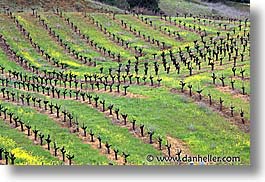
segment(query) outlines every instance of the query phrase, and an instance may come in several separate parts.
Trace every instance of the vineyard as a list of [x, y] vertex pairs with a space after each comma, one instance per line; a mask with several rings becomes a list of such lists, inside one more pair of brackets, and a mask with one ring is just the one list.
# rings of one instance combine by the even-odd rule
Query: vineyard
[[192, 156], [196, 155], [233, 156], [239, 156], [241, 161], [231, 162], [209, 162], [204, 165], [250, 165], [250, 23], [248, 19], [227, 18], [219, 16], [194, 16], [190, 14], [177, 15], [173, 17], [161, 13], [155, 16], [138, 14], [134, 12], [117, 13], [102, 8], [88, 10], [84, 12], [67, 12], [57, 9], [52, 12], [40, 12], [35, 9], [25, 12], [14, 12], [6, 8], [0, 15], [0, 165], [168, 165], [190, 165], [190, 163], [147, 160], [147, 156]]

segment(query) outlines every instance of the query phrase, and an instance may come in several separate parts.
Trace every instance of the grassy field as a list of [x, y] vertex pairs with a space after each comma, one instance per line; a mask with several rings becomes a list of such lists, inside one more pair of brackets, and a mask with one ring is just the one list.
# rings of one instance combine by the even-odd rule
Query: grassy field
[[[73, 165], [106, 165], [111, 164], [120, 165], [125, 163], [124, 154], [129, 154], [126, 165], [167, 165], [172, 163], [152, 161], [147, 162], [146, 155], [159, 156], [168, 154], [166, 144], [172, 144], [171, 151], [172, 157], [179, 148], [183, 149], [183, 154], [191, 155], [240, 156], [240, 162], [225, 163], [216, 162], [220, 164], [250, 165], [250, 159], [250, 72], [249, 41], [246, 34], [251, 30], [249, 21], [240, 31], [238, 21], [230, 22], [226, 20], [198, 19], [191, 17], [172, 17], [171, 22], [167, 19], [157, 16], [116, 14], [113, 20], [113, 14], [93, 11], [88, 13], [86, 18], [83, 13], [73, 12], [63, 12], [62, 18], [58, 14], [43, 12], [39, 12], [40, 18], [47, 23], [48, 29], [35, 17], [30, 13], [13, 13], [17, 21], [29, 34], [32, 40], [53, 59], [65, 64], [69, 67], [63, 69], [57, 67], [38, 51], [8, 15], [1, 13], [0, 18], [0, 33], [17, 56], [20, 56], [39, 69], [38, 73], [21, 66], [20, 62], [13, 58], [1, 39], [0, 44], [0, 66], [6, 67], [0, 74], [1, 80], [9, 79], [5, 86], [5, 81], [0, 82], [1, 88], [5, 88], [11, 92], [37, 97], [62, 106], [60, 111], [67, 110], [79, 121], [79, 128], [83, 125], [87, 126], [87, 133], [91, 129], [95, 134], [95, 141], [100, 135], [103, 143], [101, 148], [76, 133], [70, 132], [75, 128], [59, 123], [64, 119], [62, 115], [58, 118], [41, 108], [23, 105], [19, 99], [12, 101], [5, 96], [6, 91], [1, 91], [1, 104], [31, 125], [38, 128], [45, 136], [49, 135], [56, 141], [60, 147], [65, 146], [66, 150], [75, 155]], [[37, 143], [30, 140], [19, 128], [10, 127], [7, 120], [0, 120], [0, 146], [16, 155], [16, 165], [35, 164], [62, 164], [62, 161]], [[85, 64], [66, 49], [48, 32], [50, 27], [71, 50], [96, 62], [95, 66]], [[189, 6], [191, 2], [184, 1], [180, 2], [183, 7], [179, 7], [182, 11], [186, 11], [211, 13], [207, 7], [198, 3], [191, 10]], [[53, 71], [70, 77], [52, 77], [46, 84], [40, 82], [46, 71]], [[228, 32], [233, 41], [233, 52], [228, 48], [226, 53], [220, 51], [218, 59], [213, 55], [217, 48], [232, 45], [227, 37]], [[91, 96], [92, 103], [88, 103], [88, 97], [83, 102], [80, 95], [75, 100], [75, 91], [83, 92]], [[103, 52], [102, 47], [112, 51], [116, 55], [121, 54], [120, 62]], [[176, 9], [169, 0], [161, 0], [161, 8], [172, 7], [167, 13]], [[52, 87], [60, 90], [61, 98], [52, 97], [51, 92]], [[112, 117], [107, 109], [103, 112], [102, 100], [105, 102], [105, 108], [114, 104]], [[21, 79], [13, 72], [29, 75], [32, 79]], [[149, 131], [154, 131], [153, 138], [155, 144], [149, 145]], [[29, 89], [23, 88], [22, 82], [18, 88], [16, 81], [30, 83]], [[117, 36], [130, 44], [128, 48], [117, 41]], [[45, 86], [46, 91], [36, 91], [34, 84]], [[67, 17], [81, 33], [75, 32], [67, 22]], [[111, 154], [106, 153], [105, 142], [111, 143]], [[115, 40], [101, 29], [97, 24], [116, 36]], [[220, 97], [224, 100], [223, 105], [223, 110], [218, 110]], [[139, 57], [134, 47], [143, 49], [143, 54]], [[119, 109], [120, 119], [115, 119], [114, 109]], [[127, 114], [127, 124], [123, 124], [121, 114]], [[179, 74], [173, 62], [173, 57], [180, 66]], [[160, 42], [160, 46], [147, 39], [148, 36]], [[180, 40], [167, 31], [180, 33]], [[238, 53], [236, 66], [233, 61], [237, 47]], [[118, 160], [113, 159], [114, 149], [118, 151]], [[211, 93], [213, 105], [209, 105], [207, 99]], [[234, 106], [234, 117], [230, 116], [230, 106]], [[158, 146], [158, 138], [162, 139], [162, 151]], [[217, 77], [214, 85], [211, 77], [213, 72]], [[180, 81], [185, 82], [184, 91], [181, 91]], [[140, 135], [140, 127], [144, 125], [144, 136]], [[203, 99], [199, 100], [198, 92], [201, 88]], [[245, 50], [241, 42], [240, 37], [247, 43]], [[190, 97], [188, 85], [192, 85], [192, 97]], [[225, 86], [223, 87], [220, 78], [225, 76]], [[215, 64], [213, 71], [207, 58]], [[124, 88], [129, 85], [127, 96], [124, 93]], [[132, 130], [132, 121], [135, 121], [136, 130]], [[86, 76], [91, 76], [92, 81], [85, 81]], [[231, 79], [235, 81], [233, 90], [230, 83]], [[99, 106], [95, 106], [97, 95], [99, 99]], [[236, 68], [235, 77], [231, 70], [234, 66]], [[201, 36], [204, 32], [208, 33], [201, 41]], [[245, 70], [242, 80], [240, 70]], [[242, 94], [242, 84], [244, 84], [245, 94]], [[126, 29], [121, 21], [128, 23]], [[191, 75], [188, 64], [193, 67]], [[166, 47], [162, 49], [161, 42], [165, 43]], [[240, 59], [240, 53], [244, 54], [244, 59]], [[240, 111], [244, 111], [244, 116], [240, 117]], [[111, 83], [111, 76], [115, 76], [113, 83]], [[69, 81], [72, 74], [77, 76]], [[62, 92], [67, 91], [63, 100]], [[89, 41], [85, 39], [83, 35], [89, 37]], [[180, 54], [186, 58], [186, 64]], [[163, 79], [158, 86], [158, 79]], [[207, 51], [206, 44], [212, 52]], [[90, 39], [95, 45], [91, 46]], [[119, 73], [120, 69], [120, 81], [118, 81]], [[110, 92], [110, 85], [114, 88]], [[94, 85], [98, 82], [99, 88]], [[116, 91], [119, 85], [120, 92]], [[160, 67], [156, 70], [157, 63]], [[242, 118], [247, 123], [242, 123]], [[78, 83], [75, 89], [74, 83]], [[221, 45], [220, 41], [226, 42]], [[163, 60], [161, 55], [165, 54]], [[81, 83], [86, 86], [81, 87]]]
[[232, 2], [210, 3], [208, 3], [201, 0], [180, 0], [176, 1], [172, 0], [160, 0], [159, 5], [162, 11], [169, 15], [174, 16], [177, 14], [175, 13], [184, 14], [190, 14], [190, 13], [196, 16], [200, 15], [213, 16], [239, 17], [241, 16], [244, 17], [248, 17], [249, 15], [249, 4], [240, 3]]

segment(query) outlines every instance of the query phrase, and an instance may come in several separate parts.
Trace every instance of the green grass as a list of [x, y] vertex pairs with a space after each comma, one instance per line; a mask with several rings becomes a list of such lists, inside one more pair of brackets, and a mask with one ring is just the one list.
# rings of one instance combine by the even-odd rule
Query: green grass
[[39, 67], [39, 68], [43, 69], [47, 69], [49, 70], [54, 69], [49, 64], [48, 65], [46, 60], [44, 60], [42, 56], [38, 54], [34, 48], [30, 45], [29, 41], [26, 40], [16, 27], [16, 26], [8, 17], [4, 15], [0, 15], [0, 24], [3, 25], [0, 29], [0, 33], [6, 38], [8, 43], [12, 48], [13, 50], [17, 51], [17, 54], [23, 57], [33, 66]]
[[78, 13], [66, 13], [65, 16], [71, 19], [70, 20], [70, 21], [74, 21], [77, 27], [80, 29], [81, 33], [86, 35], [90, 37], [95, 43], [99, 43], [97, 44], [104, 47], [108, 50], [112, 50], [116, 55], [120, 54], [121, 56], [121, 57], [129, 59], [133, 57], [134, 57], [129, 51], [113, 43], [106, 35], [96, 28], [96, 25], [94, 25], [91, 23], [90, 23], [88, 19], [83, 17], [82, 14]]
[[109, 31], [116, 34], [117, 35], [121, 38], [125, 40], [130, 43], [130, 47], [135, 47], [135, 46], [143, 48], [143, 52], [147, 54], [151, 54], [155, 53], [160, 50], [155, 46], [148, 43], [147, 43], [138, 37], [136, 37], [130, 32], [128, 30], [122, 29], [121, 28], [120, 24], [114, 21], [109, 21], [109, 17], [108, 16], [103, 14], [95, 13], [96, 14], [91, 14], [94, 19], [95, 17], [95, 20], [104, 25], [107, 29]]
[[2, 147], [6, 150], [15, 154], [16, 159], [15, 162], [16, 165], [42, 165], [61, 164], [60, 160], [52, 156], [49, 152], [45, 150], [41, 147], [37, 145], [33, 144], [33, 143], [30, 139], [26, 138], [25, 134], [22, 133], [15, 129], [10, 128], [1, 118], [0, 121], [0, 147]]
[[31, 17], [31, 15], [27, 14], [21, 14], [21, 17], [19, 14], [17, 17], [18, 20], [25, 28], [30, 34], [34, 42], [38, 42], [39, 46], [45, 50], [50, 56], [56, 59], [60, 62], [65, 63], [68, 65], [73, 68], [80, 67], [81, 65], [80, 63], [76, 61], [71, 58], [66, 54], [65, 53], [63, 48], [56, 44], [52, 38], [49, 35], [48, 31], [44, 30], [44, 29], [38, 22], [36, 18]]
[[[164, 30], [164, 28], [171, 31], [171, 32], [175, 31], [179, 33], [181, 37], [181, 38], [185, 39], [182, 41], [182, 44], [188, 42], [193, 41], [200, 38], [196, 33], [185, 31], [182, 29], [175, 26], [173, 21], [172, 20], [173, 24], [168, 23], [170, 22], [161, 21], [160, 17], [156, 16], [144, 16], [142, 17], [147, 17], [149, 20], [153, 22], [153, 23], [157, 28], [161, 26], [162, 30]], [[184, 45], [180, 45], [183, 47], [184, 47]]]
[[173, 40], [169, 37], [163, 34], [158, 30], [154, 30], [152, 29], [147, 25], [139, 20], [137, 20], [133, 17], [132, 16], [120, 15], [116, 15], [116, 17], [119, 21], [122, 20], [123, 20], [128, 23], [128, 28], [131, 24], [133, 30], [134, 28], [138, 31], [141, 31], [143, 35], [143, 32], [146, 36], [150, 36], [151, 38], [155, 38], [155, 39], [160, 41], [161, 42], [165, 42], [165, 44], [174, 47], [176, 47], [180, 45], [180, 42], [175, 41]]
[[[188, 99], [182, 97], [171, 93], [167, 90], [162, 88], [160, 89], [153, 89], [141, 87], [132, 87], [129, 91], [148, 97], [144, 99], [130, 99], [113, 97], [106, 94], [104, 94], [104, 98], [107, 101], [118, 105], [122, 112], [128, 113], [130, 119], [136, 119], [138, 123], [142, 123], [146, 125], [146, 128], [154, 129], [159, 134], [163, 136], [167, 135], [181, 139], [189, 144], [189, 146], [192, 152], [198, 154], [205, 155], [210, 152], [211, 154], [220, 155], [234, 155], [240, 153], [243, 163], [249, 163], [248, 159], [249, 153], [248, 147], [249, 143], [249, 135], [241, 131], [235, 126], [231, 126], [231, 124], [219, 115], [208, 110], [206, 106], [199, 106]], [[189, 129], [192, 125], [195, 130], [194, 132]], [[213, 149], [212, 145], [216, 146]], [[224, 143], [223, 141], [230, 141]]]
[[174, 16], [175, 16], [177, 11], [180, 15], [186, 14], [190, 14], [190, 13], [194, 16], [204, 16], [202, 15], [210, 16], [214, 16], [235, 17], [244, 17], [242, 18], [249, 16], [249, 5], [243, 3], [228, 1], [222, 2], [224, 1], [219, 1], [221, 2], [216, 4], [214, 3], [210, 4], [212, 3], [207, 4], [201, 0], [176, 0], [178, 1], [172, 0], [160, 0], [159, 2], [159, 6], [162, 11], [169, 15]]
[[9, 61], [7, 57], [1, 48], [0, 49], [0, 65], [5, 67], [6, 70], [14, 70], [22, 72], [24, 72], [23, 68], [20, 67], [15, 63], [11, 61]]
[[[125, 152], [130, 154], [130, 157], [128, 159], [129, 163], [140, 165], [147, 162], [145, 161], [147, 154], [157, 155], [161, 154], [158, 150], [154, 149], [151, 145], [143, 143], [141, 140], [134, 137], [128, 131], [128, 129], [117, 126], [112, 123], [109, 118], [105, 117], [103, 114], [92, 108], [76, 101], [63, 100], [51, 99], [48, 97], [41, 96], [38, 94], [32, 94], [38, 97], [45, 98], [46, 100], [50, 100], [54, 103], [57, 103], [63, 106], [63, 108], [72, 113], [77, 117], [81, 127], [83, 123], [88, 127], [88, 131], [92, 128], [96, 138], [99, 134], [102, 138], [102, 142], [109, 142], [113, 147], [113, 149], [117, 149], [121, 152]], [[63, 144], [64, 141], [67, 147], [67, 140], [71, 140], [73, 144], [68, 146], [68, 149], [82, 159], [79, 160], [84, 160], [84, 158], [89, 156], [82, 156], [77, 150], [83, 151], [84, 148], [74, 150], [74, 144], [78, 145], [77, 141], [73, 140], [71, 135], [69, 139], [64, 137], [68, 137], [67, 130], [63, 129], [59, 130], [59, 128], [46, 116], [42, 114], [42, 118], [46, 118], [47, 122], [42, 125], [38, 125], [35, 123], [39, 121], [32, 123], [30, 120], [30, 124], [36, 125], [39, 129], [43, 127], [48, 129], [53, 126], [55, 127], [50, 134], [57, 139], [62, 137], [66, 139], [62, 141], [57, 143]], [[40, 117], [35, 111], [31, 114], [25, 111], [20, 113], [25, 117], [24, 115], [30, 115], [31, 118], [27, 120], [34, 119]], [[44, 130], [43, 133], [49, 133], [48, 131]], [[24, 90], [20, 93], [26, 93]], [[91, 161], [93, 159], [86, 159]], [[97, 162], [95, 159], [93, 163]], [[86, 155], [92, 155], [91, 153]], [[31, 108], [27, 110], [32, 110]], [[152, 164], [151, 162], [147, 164]], [[25, 114], [22, 113], [26, 112]]]
[[71, 49], [76, 51], [78, 52], [84, 57], [92, 58], [94, 60], [102, 60], [103, 62], [107, 60], [98, 53], [98, 52], [91, 50], [91, 49], [86, 42], [77, 35], [72, 32], [66, 24], [63, 20], [63, 19], [56, 15], [48, 13], [43, 14], [42, 13], [41, 16], [52, 30], [54, 30], [57, 35], [61, 35], [60, 36]]
[[161, 153], [153, 148], [150, 144], [145, 144], [140, 140], [134, 137], [130, 134], [126, 128], [119, 127], [111, 123], [110, 119], [105, 117], [105, 116], [94, 109], [77, 102], [73, 101], [63, 101], [59, 100], [61, 101], [56, 101], [72, 112], [76, 114], [80, 123], [84, 123], [88, 128], [92, 129], [97, 135], [101, 134], [103, 142], [108, 141], [112, 146], [120, 151], [123, 151], [130, 154], [128, 161], [133, 164], [139, 165], [144, 164], [153, 164], [151, 163], [146, 163], [146, 157], [148, 154], [157, 155], [161, 155]]
[[184, 0], [177, 0], [179, 1], [171, 0], [160, 0], [159, 7], [166, 13], [175, 16], [176, 14], [176, 12], [183, 14], [188, 13], [196, 14], [196, 15], [200, 14], [205, 15], [211, 15], [212, 13], [210, 9], [208, 7], [198, 4]]
[[61, 127], [44, 114], [41, 114], [32, 109], [28, 107], [15, 106], [15, 105], [4, 102], [3, 101], [2, 105], [6, 106], [24, 121], [34, 128], [36, 127], [40, 132], [46, 136], [50, 134], [52, 141], [56, 141], [57, 145], [61, 147], [64, 146], [67, 151], [75, 155], [75, 157], [73, 161], [77, 164], [85, 165], [88, 164], [101, 164], [106, 165], [110, 161], [106, 157], [101, 155], [98, 151], [92, 148], [88, 145], [83, 143], [80, 138], [72, 134], [70, 134], [68, 130]]
[[[113, 103], [116, 107], [120, 108], [120, 112], [129, 114], [129, 120], [136, 119], [138, 125], [145, 124], [145, 129], [155, 129], [155, 137], [162, 136], [164, 139], [169, 136], [183, 140], [189, 147], [192, 154], [228, 156], [241, 156], [241, 162], [236, 164], [250, 164], [250, 134], [244, 132], [220, 115], [210, 110], [206, 105], [194, 103], [191, 99], [169, 92], [173, 88], [180, 88], [179, 81], [183, 80], [194, 85], [194, 91], [199, 87], [203, 88], [203, 94], [206, 95], [210, 92], [214, 100], [218, 101], [220, 96], [225, 100], [224, 106], [229, 107], [232, 103], [236, 108], [236, 112], [243, 108], [246, 118], [250, 120], [250, 103], [240, 98], [236, 98], [230, 93], [222, 92], [212, 85], [210, 67], [207, 61], [200, 60], [202, 64], [201, 68], [206, 71], [189, 77], [189, 72], [182, 64], [180, 76], [176, 72], [167, 54], [166, 61], [171, 67], [170, 73], [166, 74], [161, 64], [159, 70], [159, 76], [155, 76], [155, 80], [159, 77], [163, 79], [162, 86], [158, 88], [143, 86], [129, 86], [129, 92], [143, 96], [139, 98], [118, 97], [107, 93], [99, 93], [94, 90], [93, 95], [98, 94], [101, 99], [105, 99], [107, 104]], [[104, 73], [108, 73], [108, 67], [117, 68], [118, 64], [107, 58], [103, 61], [100, 54], [90, 49], [78, 36], [74, 35], [66, 23], [55, 15], [42, 14], [50, 26], [73, 48], [94, 59], [99, 60], [97, 67], [85, 66], [73, 59], [49, 36], [47, 31], [38, 23], [36, 19], [27, 14], [18, 14], [19, 20], [31, 34], [34, 40], [44, 49], [55, 58], [72, 65], [70, 70], [81, 78], [84, 73], [99, 73], [99, 68], [104, 66]], [[145, 159], [147, 154], [160, 155], [160, 151], [156, 150], [149, 145], [134, 137], [124, 128], [115, 125], [101, 113], [91, 107], [76, 101], [45, 98], [62, 105], [77, 116], [80, 123], [84, 123], [96, 133], [102, 135], [104, 141], [107, 141], [120, 151], [124, 151], [130, 154], [129, 163], [136, 164], [146, 164]], [[132, 46], [143, 47], [146, 54], [140, 61], [140, 68], [143, 68], [143, 63], [148, 61], [150, 66], [148, 75], [154, 75], [152, 52], [162, 53], [157, 47], [147, 42], [122, 28], [118, 22], [123, 19], [145, 35], [149, 35], [172, 46], [174, 54], [179, 62], [178, 47], [185, 51], [185, 46], [190, 45], [195, 52], [193, 40], [200, 40], [199, 36], [195, 33], [181, 29], [162, 20], [158, 17], [145, 15], [157, 26], [166, 27], [173, 31], [179, 31], [184, 41], [177, 41], [172, 38], [129, 15], [116, 15], [115, 21], [106, 15], [97, 13], [90, 14], [110, 31], [131, 42]], [[60, 144], [64, 144], [81, 158], [74, 161], [78, 164], [84, 164], [88, 163], [95, 164], [106, 164], [110, 162], [103, 156], [99, 155], [97, 150], [91, 149], [84, 155], [80, 151], [87, 151], [88, 144], [84, 146], [78, 138], [56, 125], [48, 117], [26, 107], [21, 109], [31, 124], [43, 129], [45, 133], [52, 132], [53, 136], [59, 139]], [[107, 37], [79, 13], [64, 13], [64, 17], [68, 17], [76, 24], [83, 34], [87, 35], [100, 45], [104, 46], [116, 53], [120, 53], [125, 59], [123, 63], [128, 59], [135, 61], [133, 53], [117, 45]], [[1, 16], [1, 22], [4, 26], [0, 30], [7, 38], [12, 47], [18, 50], [25, 46], [23, 57], [29, 56], [33, 63], [38, 63], [40, 67], [47, 65], [44, 61], [36, 61], [40, 56], [31, 46], [14, 27], [13, 22], [6, 22], [7, 17]], [[202, 25], [190, 18], [180, 17], [176, 20], [181, 20], [192, 26], [200, 27], [210, 33], [215, 39], [217, 30], [221, 32], [221, 37], [225, 37], [227, 32], [219, 27], [219, 22], [227, 24], [229, 31], [238, 26], [224, 21], [216, 21], [210, 25]], [[228, 63], [228, 56], [225, 56], [222, 67], [217, 64], [215, 72], [218, 77], [223, 74], [227, 77], [225, 85], [230, 85], [232, 61]], [[9, 62], [3, 51], [0, 50], [0, 64], [12, 70], [22, 71], [24, 70], [13, 62]], [[245, 62], [238, 62], [236, 75], [240, 76], [239, 71], [241, 67], [246, 70], [245, 77], [250, 77], [250, 59], [246, 51]], [[237, 90], [241, 89], [241, 80], [237, 77], [235, 86]], [[245, 80], [246, 92], [251, 93], [249, 80]], [[234, 37], [243, 35], [242, 31], [230, 35]], [[199, 71], [193, 62], [194, 74]], [[19, 37], [20, 41], [16, 44], [13, 37]], [[139, 70], [139, 76], [143, 76], [143, 69]], [[73, 147], [72, 141], [77, 144], [77, 148]], [[19, 111], [17, 106], [9, 106]], [[209, 36], [204, 39], [209, 42]], [[204, 45], [199, 41], [200, 47]], [[162, 60], [157, 60], [160, 64]], [[190, 4], [185, 1], [187, 6]], [[238, 52], [241, 53], [241, 47]], [[164, 51], [168, 54], [168, 50]]]

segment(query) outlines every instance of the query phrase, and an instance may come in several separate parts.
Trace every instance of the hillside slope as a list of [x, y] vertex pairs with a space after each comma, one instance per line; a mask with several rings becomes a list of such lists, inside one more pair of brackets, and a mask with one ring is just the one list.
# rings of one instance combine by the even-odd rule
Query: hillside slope
[[249, 12], [250, 8], [249, 4], [238, 3], [234, 2], [218, 3], [213, 3], [203, 2], [200, 0], [160, 0], [160, 4], [159, 5], [160, 9], [166, 13], [166, 14], [174, 16], [177, 12], [181, 14], [187, 13], [191, 13], [194, 15], [218, 15], [232, 17], [249, 17]]
[[[218, 15], [232, 17], [249, 17], [249, 11], [250, 7], [249, 4], [245, 4], [233, 2], [219, 3], [214, 3], [204, 2], [200, 0], [160, 0], [159, 4], [159, 8], [168, 15], [175, 16], [177, 11], [180, 14], [188, 13], [192, 13], [194, 15]], [[28, 11], [32, 8], [36, 8], [40, 11], [51, 11], [58, 7], [65, 11], [85, 11], [99, 9], [108, 9], [114, 11], [118, 13], [122, 13], [124, 11], [116, 7], [104, 4], [97, 1], [89, 0], [0, 0], [0, 7], [2, 12], [4, 7], [10, 7], [14, 11]]]
[[100, 9], [102, 8], [107, 9], [118, 12], [122, 12], [122, 10], [116, 7], [103, 4], [102, 3], [90, 0], [1, 0], [0, 3], [0, 7], [2, 12], [3, 7], [10, 7], [12, 10], [17, 11], [27, 11], [31, 9], [32, 8], [36, 8], [40, 10], [41, 11], [51, 11], [58, 7], [63, 10], [66, 11], [83, 11], [91, 9]]

